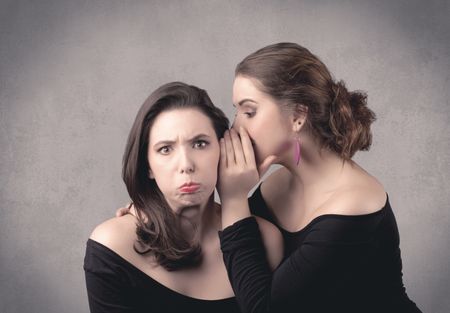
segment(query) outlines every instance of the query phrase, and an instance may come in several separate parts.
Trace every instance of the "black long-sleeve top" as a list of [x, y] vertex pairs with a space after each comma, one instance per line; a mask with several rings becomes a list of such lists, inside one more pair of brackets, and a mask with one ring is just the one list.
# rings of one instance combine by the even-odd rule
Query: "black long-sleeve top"
[[402, 281], [402, 265], [399, 244], [399, 234], [395, 218], [388, 199], [381, 210], [366, 215], [352, 216], [329, 214], [317, 217], [301, 230], [296, 232], [289, 232], [277, 225], [261, 194], [260, 186], [249, 200], [252, 214], [265, 218], [277, 226], [283, 235], [285, 248], [285, 258], [273, 273], [269, 267], [265, 257], [265, 252], [258, 227], [254, 217], [245, 218], [226, 228], [219, 235], [225, 264], [237, 299], [243, 313], [270, 312], [421, 312], [407, 296]]
[[183, 312], [208, 313], [212, 312], [223, 313], [240, 313], [235, 297], [216, 300], [203, 300], [190, 297], [177, 292], [163, 285], [140, 270], [109, 248], [89, 238], [87, 242], [84, 266], [89, 304], [91, 313], [176, 313]]

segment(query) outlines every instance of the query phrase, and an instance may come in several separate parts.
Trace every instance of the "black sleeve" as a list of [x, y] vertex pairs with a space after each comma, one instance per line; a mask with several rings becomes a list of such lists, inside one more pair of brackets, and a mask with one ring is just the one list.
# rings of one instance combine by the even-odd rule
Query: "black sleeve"
[[93, 243], [88, 242], [84, 263], [85, 276], [86, 282], [89, 305], [91, 313], [116, 313], [120, 312], [123, 313], [136, 312], [132, 305], [129, 295], [131, 288], [124, 275], [121, 271], [119, 266], [112, 261], [108, 254], [96, 248]]
[[241, 308], [242, 312], [283, 312], [285, 307], [292, 302], [301, 302], [302, 297], [306, 298], [311, 286], [330, 274], [337, 267], [343, 264], [343, 257], [347, 256], [355, 250], [355, 245], [364, 245], [364, 242], [352, 242], [342, 237], [343, 233], [338, 226], [333, 229], [325, 229], [321, 226], [311, 229], [302, 244], [272, 273], [265, 257], [265, 252], [258, 226], [254, 217], [248, 217], [237, 222], [219, 233], [222, 252], [224, 260], [233, 289]]
[[271, 222], [272, 223], [274, 223], [274, 217], [272, 213], [268, 210], [267, 205], [266, 205], [261, 193], [261, 185], [259, 185], [248, 200], [249, 206], [250, 211], [252, 215], [258, 216]]

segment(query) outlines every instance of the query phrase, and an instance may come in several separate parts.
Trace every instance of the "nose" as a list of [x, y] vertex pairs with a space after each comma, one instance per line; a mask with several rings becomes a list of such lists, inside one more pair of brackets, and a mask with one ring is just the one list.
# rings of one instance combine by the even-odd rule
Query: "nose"
[[240, 126], [242, 126], [239, 120], [239, 115], [237, 114], [235, 114], [234, 120], [231, 126], [231, 128], [238, 129], [239, 129]]
[[181, 149], [180, 153], [179, 162], [179, 172], [181, 173], [185, 173], [189, 174], [194, 172], [195, 170], [195, 163], [192, 157], [188, 151], [185, 150], [187, 149]]

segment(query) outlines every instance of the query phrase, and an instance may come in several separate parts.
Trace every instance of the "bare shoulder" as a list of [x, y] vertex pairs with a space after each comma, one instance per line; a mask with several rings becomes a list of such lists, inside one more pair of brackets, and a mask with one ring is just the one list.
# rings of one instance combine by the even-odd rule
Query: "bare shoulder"
[[120, 254], [127, 253], [131, 246], [132, 247], [134, 242], [136, 238], [135, 232], [136, 226], [136, 218], [130, 214], [126, 215], [112, 218], [98, 225], [93, 231], [89, 238], [103, 245]]
[[382, 184], [374, 177], [366, 173], [355, 178], [353, 182], [344, 186], [335, 192], [325, 204], [324, 204], [322, 209], [328, 213], [333, 213], [347, 215], [361, 215], [373, 213], [380, 210], [385, 206], [387, 198], [386, 192]]
[[278, 266], [282, 259], [284, 251], [283, 250], [284, 245], [283, 240], [281, 233], [277, 227], [268, 221], [262, 218], [255, 216], [257, 222], [261, 233], [262, 238], [267, 254], [268, 261], [271, 268], [273, 270]]

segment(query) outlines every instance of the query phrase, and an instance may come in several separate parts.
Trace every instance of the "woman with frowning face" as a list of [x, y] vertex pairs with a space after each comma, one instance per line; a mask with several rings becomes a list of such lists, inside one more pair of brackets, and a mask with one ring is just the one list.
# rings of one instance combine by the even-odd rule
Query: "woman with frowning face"
[[[181, 83], [171, 83], [158, 88], [144, 103], [139, 111], [129, 136], [123, 162], [123, 178], [133, 203], [132, 214], [111, 219], [96, 227], [87, 243], [84, 267], [90, 308], [94, 312], [240, 312], [227, 276], [217, 234], [221, 227], [221, 206], [213, 201], [220, 153], [219, 139], [228, 127], [228, 121], [223, 112], [214, 106], [204, 90]], [[261, 256], [274, 269], [281, 259], [281, 235], [275, 227], [260, 219], [259, 224], [270, 253]]]
[[[322, 62], [305, 48], [293, 43], [281, 43], [265, 47], [249, 55], [237, 66], [233, 90], [233, 103], [236, 109], [236, 117], [232, 129], [226, 132], [222, 140], [218, 190], [222, 203], [222, 218], [221, 247], [230, 280], [243, 312], [421, 312], [407, 296], [403, 284], [398, 229], [387, 194], [380, 182], [351, 159], [357, 150], [368, 150], [371, 143], [370, 125], [375, 119], [374, 113], [367, 107], [366, 95], [360, 92], [349, 92], [342, 81], [336, 82]], [[284, 237], [285, 257], [282, 263], [274, 272], [258, 257], [263, 249], [258, 228], [252, 214], [267, 219], [278, 227]], [[269, 166], [275, 162], [282, 167], [266, 178], [248, 201], [247, 194], [257, 183]]]
[[218, 172], [210, 170], [217, 165], [219, 157], [219, 147], [216, 134], [208, 118], [196, 109], [188, 108], [163, 112], [156, 118], [150, 134], [148, 154], [149, 168], [149, 176], [154, 179], [169, 205], [177, 215], [183, 216], [188, 214], [184, 211], [191, 211], [188, 216], [196, 216], [200, 215], [208, 201], [214, 191]]

